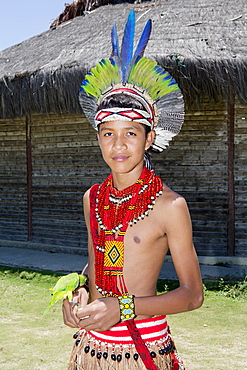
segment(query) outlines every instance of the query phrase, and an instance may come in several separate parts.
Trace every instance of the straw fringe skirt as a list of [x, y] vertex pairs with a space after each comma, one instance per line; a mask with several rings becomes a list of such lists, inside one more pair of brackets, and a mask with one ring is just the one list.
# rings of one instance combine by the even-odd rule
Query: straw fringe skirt
[[[79, 330], [74, 336], [75, 342], [71, 355], [68, 370], [146, 370], [144, 363], [138, 354], [132, 339], [129, 334], [127, 326], [123, 323], [119, 323], [108, 331], [100, 332], [96, 332], [92, 331], [88, 332], [83, 329]], [[136, 325], [145, 343], [149, 350], [154, 362], [158, 369], [163, 370], [185, 370], [177, 355], [173, 342], [169, 333], [165, 316], [160, 316], [154, 318], [136, 321]], [[174, 360], [176, 364], [174, 367]]]

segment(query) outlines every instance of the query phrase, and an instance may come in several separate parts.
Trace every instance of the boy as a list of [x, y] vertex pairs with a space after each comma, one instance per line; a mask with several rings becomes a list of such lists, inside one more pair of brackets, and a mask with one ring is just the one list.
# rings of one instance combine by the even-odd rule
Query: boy
[[[74, 294], [73, 302], [64, 301], [63, 310], [65, 324], [71, 327], [82, 328], [75, 334], [76, 342], [72, 354], [69, 369], [116, 369], [120, 370], [137, 369], [184, 369], [183, 365], [176, 353], [168, 328], [165, 315], [193, 310], [201, 306], [203, 299], [202, 283], [196, 254], [193, 246], [191, 221], [185, 200], [162, 183], [161, 179], [148, 169], [150, 165], [145, 154], [150, 147], [160, 151], [168, 145], [168, 141], [179, 132], [182, 122], [183, 111], [181, 92], [173, 79], [154, 62], [142, 57], [151, 29], [151, 21], [147, 23], [134, 55], [124, 50], [133, 28], [135, 12], [131, 11], [126, 25], [121, 57], [118, 48], [118, 43], [115, 28], [113, 28], [113, 59], [101, 61], [86, 77], [82, 84], [81, 101], [84, 111], [92, 124], [98, 130], [98, 141], [105, 161], [111, 170], [111, 175], [101, 184], [96, 184], [84, 194], [84, 209], [89, 238], [88, 243], [88, 266], [85, 272], [88, 276], [89, 300], [85, 287], [79, 287]], [[178, 289], [156, 296], [156, 284], [168, 247], [171, 253], [180, 284]]]

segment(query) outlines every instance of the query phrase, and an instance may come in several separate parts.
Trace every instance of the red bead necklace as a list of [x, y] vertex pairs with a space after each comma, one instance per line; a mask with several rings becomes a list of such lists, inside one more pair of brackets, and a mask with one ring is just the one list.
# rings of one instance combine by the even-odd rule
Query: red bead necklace
[[113, 187], [112, 174], [99, 186], [96, 199], [96, 206], [95, 213], [100, 229], [97, 242], [94, 246], [95, 248], [95, 278], [96, 288], [100, 291], [103, 296], [117, 296], [128, 292], [124, 282], [123, 272], [124, 260], [124, 237], [128, 226], [132, 226], [149, 214], [149, 211], [153, 209], [157, 197], [161, 196], [163, 187], [162, 180], [151, 171], [144, 167], [140, 178], [132, 185], [122, 190], [118, 190]]

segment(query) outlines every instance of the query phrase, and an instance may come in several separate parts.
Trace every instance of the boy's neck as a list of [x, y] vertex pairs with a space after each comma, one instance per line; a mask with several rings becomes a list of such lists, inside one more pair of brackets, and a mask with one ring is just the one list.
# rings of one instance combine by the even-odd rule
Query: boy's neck
[[128, 173], [118, 173], [112, 172], [113, 184], [114, 188], [115, 188], [118, 190], [122, 190], [134, 184], [138, 179], [141, 175], [143, 168], [143, 166], [136, 168], [130, 172]]

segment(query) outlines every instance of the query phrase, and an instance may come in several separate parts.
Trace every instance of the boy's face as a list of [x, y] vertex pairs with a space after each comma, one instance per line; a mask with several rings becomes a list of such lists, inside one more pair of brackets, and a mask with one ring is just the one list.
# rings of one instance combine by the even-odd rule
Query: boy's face
[[98, 139], [102, 154], [105, 161], [114, 173], [128, 173], [137, 167], [143, 168], [144, 151], [149, 148], [153, 141], [155, 132], [151, 131], [146, 135], [144, 127], [140, 123], [131, 121], [111, 121], [100, 124], [98, 135]]

